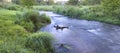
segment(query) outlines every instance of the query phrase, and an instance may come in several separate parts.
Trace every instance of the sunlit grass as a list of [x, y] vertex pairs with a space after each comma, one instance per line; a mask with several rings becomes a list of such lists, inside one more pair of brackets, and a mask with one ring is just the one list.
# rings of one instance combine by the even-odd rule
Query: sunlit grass
[[3, 20], [9, 20], [14, 21], [18, 18], [16, 18], [16, 13], [19, 13], [17, 12], [22, 13], [19, 11], [15, 11], [11, 10], [1, 9], [0, 12], [0, 19]]

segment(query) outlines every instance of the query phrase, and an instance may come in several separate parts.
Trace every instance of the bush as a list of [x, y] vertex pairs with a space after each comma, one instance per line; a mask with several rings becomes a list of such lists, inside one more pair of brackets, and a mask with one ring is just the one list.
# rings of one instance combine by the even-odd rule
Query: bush
[[50, 18], [45, 15], [41, 15], [36, 11], [32, 10], [28, 11], [30, 10], [27, 11], [22, 14], [22, 15], [18, 13], [17, 16], [18, 17], [20, 18], [16, 21], [16, 23], [21, 25], [22, 26], [27, 30], [31, 32], [36, 31], [42, 27], [43, 26], [51, 22]]
[[[77, 6], [66, 6], [64, 7], [60, 6], [56, 7], [55, 5], [54, 10], [55, 8], [54, 12], [57, 13], [64, 15], [69, 16], [73, 18], [85, 19], [90, 20], [94, 20], [108, 23], [113, 24], [115, 24], [120, 25], [120, 14], [119, 16], [120, 12], [119, 8], [115, 10], [112, 10], [112, 13], [110, 13], [111, 15], [106, 14], [102, 7], [99, 5], [95, 5], [97, 6], [84, 6], [81, 8]], [[107, 0], [105, 1], [109, 2]], [[105, 6], [104, 5], [104, 7], [105, 7]], [[106, 6], [106, 8], [107, 8], [107, 7]]]
[[48, 34], [50, 33], [41, 32], [39, 33], [35, 33], [29, 36], [26, 40], [26, 44], [25, 45], [26, 47], [31, 49], [38, 53], [54, 53], [54, 52], [53, 48], [51, 44], [53, 39], [52, 35]]
[[[101, 4], [104, 11], [107, 15], [111, 16], [118, 16], [118, 14], [115, 15], [115, 13], [117, 13], [113, 11], [115, 11], [119, 9], [120, 9], [120, 0], [102, 0], [102, 4]], [[113, 14], [114, 14], [114, 15], [113, 15]]]
[[46, 14], [41, 14], [38, 20], [39, 21], [43, 23], [50, 23], [51, 22], [50, 18], [45, 15]]
[[1, 9], [0, 12], [0, 20], [7, 20], [5, 21], [9, 20], [14, 21], [17, 19], [16, 16], [16, 12], [20, 12], [19, 11], [15, 11], [11, 10]]
[[68, 16], [72, 17], [73, 18], [77, 18], [81, 16], [82, 14], [82, 12], [80, 8], [79, 7], [75, 7], [71, 6], [73, 7], [69, 6], [67, 7], [55, 7], [55, 11], [54, 12]]

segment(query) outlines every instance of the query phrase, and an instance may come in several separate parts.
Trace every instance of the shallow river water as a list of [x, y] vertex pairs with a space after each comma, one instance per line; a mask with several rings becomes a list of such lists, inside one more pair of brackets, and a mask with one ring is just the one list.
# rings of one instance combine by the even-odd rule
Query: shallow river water
[[[52, 23], [40, 29], [40, 31], [49, 32], [53, 34], [55, 39], [54, 44], [55, 50], [56, 48], [56, 53], [120, 53], [120, 27], [118, 26], [113, 25], [99, 22], [94, 21], [80, 20], [76, 19], [72, 19], [62, 15], [56, 14], [52, 12], [46, 11], [40, 11], [40, 14], [44, 13], [45, 14], [50, 17], [52, 22], [50, 22]], [[56, 27], [55, 29], [54, 25], [65, 26], [70, 27], [68, 28], [69, 29], [65, 28], [62, 30], [58, 29], [60, 30], [56, 30]]]

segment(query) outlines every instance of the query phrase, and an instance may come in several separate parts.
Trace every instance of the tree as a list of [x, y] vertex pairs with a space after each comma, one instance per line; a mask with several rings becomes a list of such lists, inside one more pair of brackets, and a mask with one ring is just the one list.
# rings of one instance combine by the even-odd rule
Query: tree
[[73, 5], [77, 5], [79, 2], [79, 0], [69, 0], [68, 3], [68, 4]]
[[34, 0], [20, 0], [21, 4], [24, 6], [29, 8], [34, 5], [36, 1]]

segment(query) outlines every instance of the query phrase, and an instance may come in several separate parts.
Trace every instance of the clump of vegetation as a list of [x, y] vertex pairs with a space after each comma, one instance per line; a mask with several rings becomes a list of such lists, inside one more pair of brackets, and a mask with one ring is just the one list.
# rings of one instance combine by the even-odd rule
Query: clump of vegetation
[[78, 3], [81, 5], [97, 5], [101, 4], [101, 0], [82, 0]]
[[45, 15], [40, 15], [37, 11], [31, 10], [29, 11], [27, 11], [22, 14], [17, 14], [18, 18], [19, 17], [17, 21], [16, 20], [16, 24], [18, 24], [22, 26], [28, 31], [32, 32], [36, 31], [42, 27], [43, 26], [51, 22], [50, 18]]
[[14, 21], [18, 18], [16, 18], [16, 13], [17, 11], [8, 10], [4, 9], [1, 9], [0, 12], [0, 19], [3, 20], [9, 20]]
[[120, 0], [103, 0], [102, 3], [102, 7], [106, 15], [111, 16], [112, 16], [116, 17], [120, 19], [119, 16], [120, 18], [119, 12], [120, 14], [120, 9], [119, 11], [120, 7]]
[[29, 48], [38, 53], [54, 53], [54, 49], [53, 48], [51, 45], [53, 39], [52, 35], [48, 34], [50, 33], [43, 32], [39, 32], [41, 33], [35, 33], [30, 35], [26, 40], [25, 47]]
[[35, 4], [35, 0], [20, 0], [20, 2], [22, 5], [23, 6], [29, 8], [30, 8]]
[[[11, 44], [7, 43], [3, 43], [5, 44], [0, 44], [0, 53], [34, 53], [34, 51], [27, 49], [26, 50], [23, 46], [19, 45], [14, 45], [17, 43], [9, 43]], [[21, 42], [21, 44], [22, 44], [22, 43]]]
[[[110, 23], [110, 24], [116, 24], [116, 25], [120, 25], [120, 20], [117, 17], [119, 17], [119, 15], [117, 16], [117, 14], [116, 13], [118, 13], [119, 14], [119, 11], [118, 10], [113, 11], [116, 12], [116, 13], [114, 13], [115, 15], [114, 16], [112, 15], [112, 16], [109, 15], [109, 16], [106, 13], [104, 13], [104, 11], [100, 5], [96, 5], [96, 6], [83, 6], [83, 7], [73, 7], [73, 6], [69, 6], [70, 7], [66, 6], [66, 7], [63, 7], [61, 6], [61, 7], [59, 6], [59, 7], [54, 7], [55, 10], [53, 11], [60, 14], [65, 15], [73, 18], [79, 18], [79, 19], [96, 20], [96, 21], [101, 21], [102, 22]], [[116, 15], [116, 16], [115, 15]]]
[[80, 0], [69, 0], [67, 4], [72, 5], [78, 5], [79, 1]]
[[[31, 10], [26, 8], [25, 7], [25, 11], [24, 10], [20, 11], [19, 8], [20, 7], [20, 8], [24, 8], [24, 7], [19, 6], [19, 7], [16, 7], [16, 4], [15, 6], [9, 5], [11, 6], [7, 5], [6, 6], [2, 6], [0, 12], [0, 53], [36, 53], [36, 51], [38, 51], [36, 47], [36, 50], [30, 49], [32, 48], [27, 47], [27, 45], [26, 40], [27, 42], [30, 37], [26, 35], [29, 34], [31, 36], [34, 31], [35, 34], [35, 30], [36, 31], [47, 24], [51, 22], [50, 18], [48, 17], [44, 14], [40, 15], [39, 12], [36, 11], [32, 9]], [[43, 41], [41, 42], [47, 45], [41, 45], [41, 48], [42, 46], [44, 50], [43, 52], [40, 53], [43, 53], [45, 50], [45, 52], [49, 53], [48, 52], [54, 53], [53, 48], [51, 44], [52, 39], [48, 39], [51, 38], [52, 38], [50, 34], [46, 33], [43, 34], [42, 32], [40, 33], [39, 33], [42, 38], [43, 38], [45, 39], [40, 39], [40, 41]], [[33, 38], [35, 39], [34, 36]], [[43, 50], [38, 50], [41, 51]], [[48, 34], [48, 38], [47, 36]], [[36, 40], [37, 42], [37, 39]], [[50, 48], [47, 48], [48, 47]]]
[[0, 20], [0, 27], [1, 31], [0, 29], [0, 35], [4, 35], [11, 36], [17, 35], [20, 36], [25, 34], [26, 32], [23, 27], [19, 26], [20, 25], [15, 25], [12, 21], [8, 21]]
[[66, 16], [68, 16], [72, 18], [79, 18], [82, 14], [81, 8], [80, 10], [79, 7], [76, 7], [76, 8], [72, 6], [68, 6], [70, 7], [55, 7], [55, 11], [54, 12], [65, 15]]

